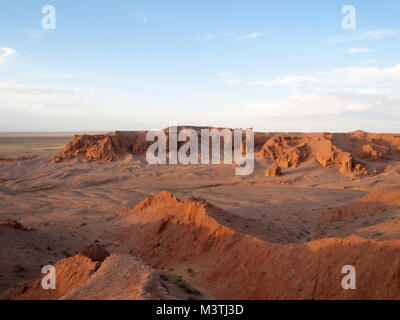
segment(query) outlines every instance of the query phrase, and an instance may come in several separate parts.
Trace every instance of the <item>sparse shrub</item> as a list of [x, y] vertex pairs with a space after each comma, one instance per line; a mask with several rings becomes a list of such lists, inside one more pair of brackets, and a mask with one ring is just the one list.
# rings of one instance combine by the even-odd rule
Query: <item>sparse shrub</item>
[[179, 276], [174, 282], [174, 284], [178, 286], [179, 288], [183, 289], [186, 293], [191, 294], [199, 295], [201, 293], [198, 290], [194, 289], [188, 287], [185, 280], [181, 279], [183, 278]]

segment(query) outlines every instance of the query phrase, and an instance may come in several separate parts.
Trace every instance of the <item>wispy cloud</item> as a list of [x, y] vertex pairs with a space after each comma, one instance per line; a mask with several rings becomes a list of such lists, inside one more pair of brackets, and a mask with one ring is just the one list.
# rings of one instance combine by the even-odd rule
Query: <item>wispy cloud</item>
[[0, 47], [0, 63], [4, 63], [9, 57], [17, 53], [14, 49], [6, 47]]
[[378, 30], [374, 30], [366, 31], [362, 33], [347, 35], [340, 35], [334, 36], [329, 38], [327, 42], [328, 44], [332, 44], [352, 42], [358, 41], [375, 40], [379, 40], [393, 37], [399, 34], [400, 30], [398, 29], [376, 29]]
[[236, 37], [237, 40], [248, 39], [256, 39], [262, 35], [262, 33], [258, 32], [254, 32], [252, 33]]
[[349, 53], [368, 53], [373, 51], [372, 49], [368, 48], [350, 48], [349, 51]]
[[254, 81], [252, 84], [256, 86], [273, 87], [280, 86], [291, 88], [292, 92], [288, 97], [279, 101], [270, 101], [257, 105], [250, 106], [251, 109], [273, 113], [275, 112], [280, 115], [290, 114], [294, 112], [304, 115], [323, 114], [338, 114], [346, 112], [369, 111], [387, 113], [400, 113], [400, 63], [390, 68], [362, 67], [340, 68], [325, 72], [319, 72], [303, 75], [282, 77], [266, 81]]
[[17, 52], [14, 49], [6, 47], [1, 47], [0, 50], [2, 52], [2, 56], [5, 57], [15, 54]]
[[16, 94], [43, 94], [66, 93], [95, 93], [100, 91], [97, 89], [69, 88], [56, 88], [51, 85], [47, 85], [35, 86], [23, 84], [5, 83], [0, 83], [0, 92], [6, 92]]
[[7, 58], [15, 54], [16, 54], [16, 50], [13, 49], [8, 47], [0, 47], [0, 63], [1, 63], [5, 62]]
[[34, 73], [29, 73], [28, 76], [30, 77], [41, 78], [60, 79], [76, 79], [77, 77], [77, 76], [72, 74], [56, 73], [52, 74]]
[[344, 87], [359, 86], [363, 85], [369, 88], [385, 88], [400, 89], [400, 64], [388, 68], [368, 67], [356, 67], [338, 68], [325, 72], [316, 72], [305, 75], [295, 76], [286, 76], [267, 81], [256, 81], [252, 82], [253, 85], [264, 86], [288, 86], [295, 90], [298, 89], [302, 89], [327, 86]]
[[240, 34], [236, 32], [225, 32], [223, 33], [208, 33], [200, 34], [196, 35], [196, 39], [201, 40], [212, 40], [221, 39], [225, 38], [238, 40], [251, 39], [256, 39], [263, 35], [263, 33], [259, 32], [255, 32], [247, 34]]

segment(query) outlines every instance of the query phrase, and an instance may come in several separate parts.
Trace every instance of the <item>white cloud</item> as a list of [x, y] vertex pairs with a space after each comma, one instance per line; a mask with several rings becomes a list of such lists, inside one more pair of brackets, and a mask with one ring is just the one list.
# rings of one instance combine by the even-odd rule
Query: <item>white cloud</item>
[[253, 81], [251, 84], [255, 86], [262, 86], [266, 87], [277, 86], [288, 86], [292, 88], [302, 87], [312, 85], [318, 84], [320, 81], [316, 76], [287, 76], [283, 77], [267, 81]]
[[250, 104], [245, 107], [255, 112], [273, 115], [298, 115], [339, 114], [347, 112], [369, 112], [394, 113], [400, 116], [400, 63], [390, 68], [362, 67], [340, 68], [325, 72], [317, 72], [306, 75], [294, 76], [287, 76], [266, 81], [253, 81], [251, 85], [267, 87], [281, 86], [290, 88], [292, 92], [287, 98], [277, 101], [273, 101], [257, 104]]
[[76, 75], [70, 74], [57, 73], [51, 74], [35, 73], [31, 73], [27, 75], [31, 76], [29, 77], [44, 78], [63, 79], [76, 79], [77, 77]]
[[258, 104], [249, 104], [244, 106], [247, 110], [255, 113], [258, 117], [267, 116], [283, 116], [298, 117], [320, 115], [333, 115], [348, 112], [362, 112], [375, 111], [386, 112], [395, 111], [400, 115], [400, 98], [388, 95], [384, 91], [379, 91], [359, 89], [335, 89], [331, 88], [329, 89], [315, 89], [307, 91], [293, 93], [288, 98], [276, 101], [270, 101]]
[[351, 86], [366, 86], [370, 88], [385, 88], [400, 89], [400, 64], [388, 68], [368, 67], [355, 67], [339, 68], [324, 72], [315, 72], [307, 75], [295, 76], [287, 76], [267, 81], [253, 81], [251, 84], [261, 86], [287, 86], [293, 89], [328, 86], [341, 87], [347, 88]]
[[17, 52], [14, 49], [6, 47], [1, 47], [0, 50], [1, 51], [4, 53], [2, 55], [5, 57], [15, 54]]
[[16, 50], [13, 49], [8, 47], [0, 47], [0, 63], [1, 63], [5, 62], [7, 58], [15, 54], [16, 54]]
[[254, 32], [252, 33], [236, 37], [236, 39], [240, 40], [245, 39], [256, 39], [262, 35], [262, 33], [258, 32]]
[[[151, 107], [141, 111], [140, 115], [137, 111], [139, 106], [129, 101], [110, 99], [106, 99], [102, 96], [84, 94], [71, 96], [49, 95], [25, 95], [4, 93], [0, 95], [0, 131], [5, 132], [12, 131], [110, 131], [118, 129], [125, 130], [129, 130], [133, 128], [140, 130], [157, 127], [153, 120], [154, 116], [154, 111]], [[143, 118], [148, 121], [146, 125], [141, 124]]]
[[368, 48], [349, 48], [349, 53], [368, 53], [373, 51], [372, 49]]
[[331, 37], [328, 39], [328, 43], [331, 44], [343, 43], [359, 41], [372, 40], [379, 40], [396, 36], [400, 33], [400, 29], [379, 29], [375, 30], [372, 30], [361, 33], [348, 35], [340, 35]]
[[238, 40], [249, 39], [256, 39], [264, 34], [260, 33], [262, 32], [254, 32], [249, 34], [241, 35], [237, 33], [233, 32], [224, 32], [222, 33], [208, 33], [200, 34], [196, 35], [196, 39], [201, 40], [213, 40], [227, 38]]
[[83, 92], [92, 93], [98, 92], [98, 89], [90, 89], [86, 90], [82, 88], [56, 88], [50, 85], [33, 86], [29, 85], [22, 84], [4, 83], [0, 83], [0, 92], [5, 92], [15, 94], [44, 94], [67, 93], [79, 93]]

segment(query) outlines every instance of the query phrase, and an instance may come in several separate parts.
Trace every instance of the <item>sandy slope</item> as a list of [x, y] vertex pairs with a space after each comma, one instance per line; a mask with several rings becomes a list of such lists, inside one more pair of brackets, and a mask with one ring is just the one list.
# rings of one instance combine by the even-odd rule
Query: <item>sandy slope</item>
[[[126, 218], [128, 226], [110, 237], [121, 243], [121, 250], [134, 255], [138, 255], [158, 268], [193, 269], [186, 277], [207, 291], [210, 297], [221, 299], [341, 299], [345, 298], [358, 299], [399, 299], [398, 285], [400, 280], [400, 274], [398, 269], [400, 248], [400, 241], [386, 242], [379, 242], [367, 240], [354, 236], [343, 239], [332, 238], [301, 244], [281, 245], [268, 243], [235, 231], [235, 225], [242, 222], [232, 214], [210, 204], [196, 200], [181, 201], [168, 192], [162, 192], [155, 196], [147, 198], [135, 207]], [[357, 267], [359, 283], [358, 291], [344, 291], [341, 286], [341, 268], [346, 265], [353, 265]]]

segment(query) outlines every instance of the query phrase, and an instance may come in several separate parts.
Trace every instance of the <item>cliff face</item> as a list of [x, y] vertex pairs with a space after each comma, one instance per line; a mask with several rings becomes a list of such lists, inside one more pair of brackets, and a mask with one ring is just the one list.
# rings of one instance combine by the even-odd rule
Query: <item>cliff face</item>
[[[370, 167], [370, 163], [381, 163], [393, 160], [400, 160], [400, 136], [393, 134], [376, 134], [357, 131], [348, 133], [266, 133], [258, 132], [254, 133], [255, 149], [261, 158], [269, 158], [282, 168], [294, 168], [311, 159], [317, 160], [323, 167], [327, 168], [333, 165], [339, 166], [338, 171], [343, 174], [355, 173], [361, 175], [379, 174], [384, 168], [377, 169]], [[54, 163], [64, 160], [79, 157], [87, 161], [113, 161], [119, 159], [127, 154], [142, 155], [153, 142], [146, 141], [146, 131], [118, 131], [110, 133], [97, 135], [77, 135], [61, 150], [60, 154], [50, 161]], [[200, 128], [190, 126], [200, 137]], [[168, 151], [168, 129], [165, 129], [167, 144]], [[179, 147], [185, 142], [177, 142]], [[179, 131], [187, 127], [179, 127]]]
[[60, 154], [51, 160], [53, 162], [58, 162], [67, 159], [71, 159], [76, 157], [80, 157], [87, 161], [101, 160], [106, 161], [111, 161], [116, 160], [125, 154], [133, 154], [138, 155], [144, 153], [151, 143], [146, 141], [146, 132], [113, 132], [111, 133], [96, 135], [77, 135], [61, 150]]
[[302, 163], [311, 159], [317, 160], [322, 166], [326, 168], [332, 165], [339, 165], [339, 172], [343, 174], [354, 173], [365, 175], [380, 173], [379, 171], [368, 167], [368, 162], [384, 162], [400, 159], [400, 136], [393, 134], [378, 134], [368, 133], [361, 131], [347, 133], [327, 133], [278, 135], [271, 138], [262, 146], [259, 153], [261, 157], [269, 158], [277, 163], [281, 168], [294, 168], [298, 166]]
[[270, 139], [263, 145], [259, 153], [261, 157], [267, 157], [274, 161], [282, 168], [295, 168], [304, 162], [314, 158], [316, 160], [325, 168], [333, 164], [341, 165], [339, 171], [344, 174], [351, 173], [354, 169], [356, 164], [351, 153], [343, 151], [335, 145], [334, 145], [332, 141], [323, 137], [306, 137], [278, 136]]

